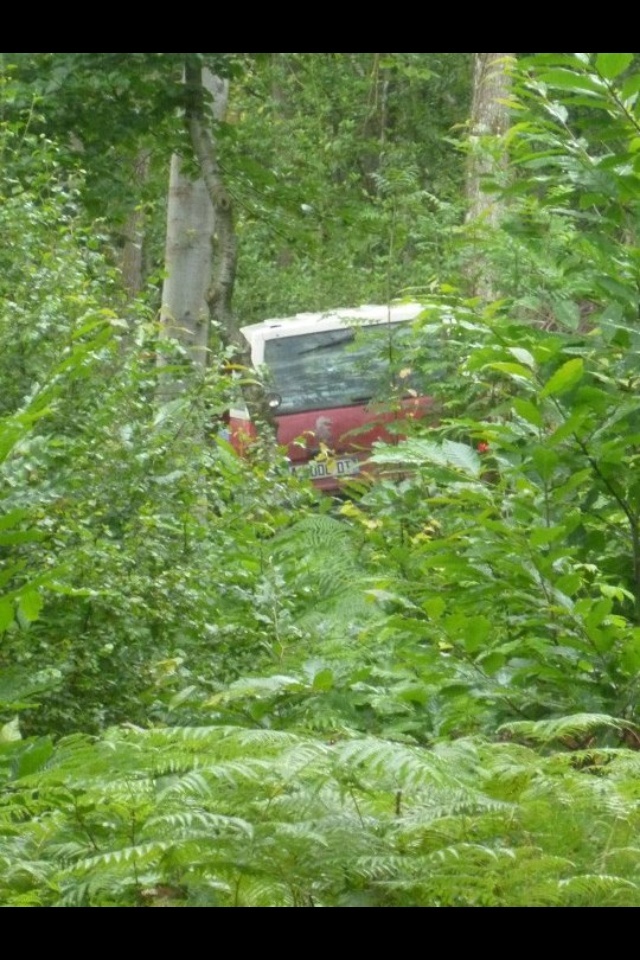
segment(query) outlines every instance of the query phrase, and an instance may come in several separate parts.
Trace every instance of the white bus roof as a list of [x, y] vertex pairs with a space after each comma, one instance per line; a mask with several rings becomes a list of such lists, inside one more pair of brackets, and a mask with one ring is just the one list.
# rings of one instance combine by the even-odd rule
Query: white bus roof
[[271, 319], [241, 328], [241, 332], [252, 346], [267, 340], [300, 335], [312, 332], [333, 330], [349, 324], [359, 324], [371, 325], [409, 321], [415, 319], [424, 309], [420, 303], [411, 302], [388, 305], [365, 305], [355, 308], [341, 308], [329, 311], [313, 313], [299, 313], [292, 317]]

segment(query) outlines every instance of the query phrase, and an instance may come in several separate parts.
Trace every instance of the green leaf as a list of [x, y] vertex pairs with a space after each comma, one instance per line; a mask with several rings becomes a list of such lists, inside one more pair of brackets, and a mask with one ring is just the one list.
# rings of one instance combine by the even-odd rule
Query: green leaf
[[493, 675], [505, 665], [505, 658], [504, 654], [497, 652], [491, 652], [479, 658], [478, 662], [484, 671], [489, 675]]
[[640, 92], [640, 73], [635, 73], [624, 80], [620, 93], [621, 98], [625, 100]]
[[462, 471], [478, 478], [482, 470], [482, 462], [476, 450], [469, 445], [447, 440], [440, 444], [420, 438], [412, 438], [394, 446], [378, 442], [374, 443], [374, 452], [370, 458], [370, 462], [385, 464], [423, 465], [429, 463]]
[[557, 370], [547, 382], [540, 393], [541, 398], [562, 393], [574, 387], [580, 380], [584, 373], [584, 362], [582, 358], [578, 357], [567, 361], [562, 367]]
[[633, 284], [623, 283], [614, 277], [606, 274], [601, 274], [594, 279], [599, 289], [605, 293], [631, 307], [635, 308], [638, 298], [638, 293], [637, 289]]
[[516, 378], [521, 378], [527, 380], [533, 380], [533, 374], [531, 370], [521, 364], [500, 361], [491, 363], [485, 365], [485, 368], [493, 369], [502, 372], [506, 373]]
[[563, 326], [570, 330], [577, 330], [580, 323], [580, 309], [578, 304], [573, 301], [561, 298], [555, 298], [552, 303], [552, 308], [557, 321]]
[[599, 72], [604, 78], [609, 80], [614, 79], [627, 69], [633, 60], [633, 53], [598, 53], [596, 59], [596, 67]]
[[37, 620], [43, 605], [43, 601], [41, 596], [36, 590], [29, 590], [19, 596], [18, 603], [18, 611], [25, 621], [30, 622]]
[[539, 79], [550, 86], [557, 87], [572, 91], [589, 92], [600, 95], [607, 89], [599, 77], [591, 76], [584, 74], [579, 74], [573, 70], [568, 70], [559, 68], [542, 71], [539, 75]]
[[557, 539], [562, 535], [566, 533], [566, 528], [563, 526], [557, 526], [553, 527], [540, 527], [533, 529], [529, 537], [529, 542], [535, 547], [546, 545]]
[[431, 597], [422, 604], [423, 609], [432, 620], [438, 620], [442, 615], [446, 607], [446, 601], [441, 597]]
[[9, 533], [0, 531], [0, 546], [7, 546], [22, 543], [40, 541], [45, 537], [42, 532], [35, 530], [26, 530], [24, 531], [16, 531]]
[[632, 601], [634, 601], [634, 596], [630, 591], [619, 585], [608, 584], [604, 583], [599, 583], [598, 586], [603, 596], [609, 598], [622, 602], [625, 599]]
[[523, 364], [532, 370], [534, 370], [536, 366], [536, 361], [532, 354], [526, 349], [519, 347], [510, 347], [509, 352], [522, 364]]
[[334, 678], [333, 671], [327, 668], [326, 668], [316, 673], [313, 679], [312, 688], [313, 690], [322, 691], [330, 690], [333, 686], [334, 682]]
[[[574, 594], [583, 586], [583, 579], [579, 572], [563, 574], [556, 582], [556, 589], [565, 596], [571, 597]], [[562, 528], [565, 533], [567, 528]]]
[[28, 510], [24, 509], [16, 509], [1, 517], [0, 518], [0, 530], [3, 530], [10, 526], [14, 526], [28, 516]]
[[40, 737], [25, 744], [24, 749], [22, 749], [14, 762], [14, 776], [18, 778], [30, 775], [42, 769], [50, 758], [53, 752], [53, 741], [48, 737]]
[[445, 440], [442, 445], [443, 452], [449, 465], [475, 477], [479, 476], [482, 468], [482, 462], [477, 452], [469, 445], [452, 441]]
[[0, 743], [9, 743], [21, 740], [21, 734], [19, 724], [19, 718], [16, 716], [13, 720], [0, 727]]
[[536, 446], [531, 451], [531, 459], [536, 469], [544, 481], [550, 480], [558, 464], [559, 460], [558, 454], [555, 451], [544, 446]]
[[547, 445], [556, 445], [563, 441], [574, 434], [579, 432], [580, 428], [591, 418], [591, 411], [586, 407], [579, 407], [574, 410], [569, 418], [547, 437]]
[[545, 105], [546, 110], [554, 117], [564, 124], [568, 117], [568, 109], [564, 104], [556, 102], [547, 102]]
[[464, 629], [463, 644], [468, 653], [473, 653], [481, 648], [490, 634], [492, 629], [492, 623], [485, 616], [476, 616], [467, 619]]
[[514, 409], [518, 415], [536, 427], [543, 427], [543, 419], [542, 415], [536, 406], [530, 401], [520, 398], [515, 398], [512, 402]]
[[4, 631], [14, 622], [14, 606], [11, 601], [3, 600], [0, 603], [0, 632]]

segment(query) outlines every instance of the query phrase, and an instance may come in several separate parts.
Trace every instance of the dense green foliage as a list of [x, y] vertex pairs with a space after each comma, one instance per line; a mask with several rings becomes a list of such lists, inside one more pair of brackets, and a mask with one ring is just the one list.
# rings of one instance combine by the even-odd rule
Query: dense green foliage
[[422, 289], [455, 260], [452, 238], [463, 211], [462, 186], [464, 165], [453, 144], [458, 142], [468, 113], [470, 85], [470, 56], [453, 54], [381, 54], [319, 55], [277, 54], [235, 86], [232, 134], [228, 139], [230, 187], [237, 201], [241, 251], [236, 299], [237, 309], [250, 320], [365, 302], [384, 302], [413, 288]]
[[[238, 303], [248, 317], [376, 299], [419, 288], [423, 306], [406, 360], [431, 382], [440, 421], [375, 451], [377, 482], [352, 481], [350, 499], [333, 504], [293, 477], [266, 439], [241, 461], [219, 434], [219, 422], [243, 372], [229, 373], [230, 353], [214, 343], [208, 375], [167, 404], [158, 400], [157, 379], [185, 374], [179, 348], [158, 342], [154, 293], [126, 304], [114, 265], [112, 224], [89, 229], [98, 165], [86, 172], [66, 154], [66, 100], [55, 86], [57, 130], [29, 129], [20, 104], [56, 59], [10, 67], [13, 109], [0, 131], [5, 167], [0, 216], [8, 237], [0, 280], [3, 401], [0, 423], [0, 785], [0, 900], [10, 905], [639, 905], [640, 899], [637, 792], [640, 643], [640, 441], [638, 281], [640, 82], [631, 54], [533, 56], [522, 61], [515, 79], [507, 181], [500, 184], [502, 225], [481, 240], [483, 261], [499, 280], [501, 300], [488, 304], [465, 298], [462, 159], [444, 134], [465, 118], [469, 61], [449, 55], [238, 58], [236, 105], [222, 149], [235, 197], [241, 245]], [[126, 124], [121, 133], [132, 151], [151, 135]], [[147, 95], [139, 71], [129, 90], [136, 103]], [[162, 72], [165, 63], [140, 59], [136, 65]], [[87, 129], [100, 137], [99, 118], [86, 117]]]
[[[243, 905], [582, 905], [600, 902], [637, 906], [636, 792], [638, 753], [604, 748], [545, 757], [531, 747], [460, 739], [426, 750], [381, 739], [354, 737], [334, 743], [289, 732], [207, 726], [109, 732], [97, 745], [78, 735], [62, 741], [53, 754], [48, 740], [35, 741], [18, 757], [19, 781], [0, 806], [3, 902], [12, 904]], [[543, 741], [597, 728], [604, 718], [588, 717], [564, 724], [530, 726], [525, 733]]]

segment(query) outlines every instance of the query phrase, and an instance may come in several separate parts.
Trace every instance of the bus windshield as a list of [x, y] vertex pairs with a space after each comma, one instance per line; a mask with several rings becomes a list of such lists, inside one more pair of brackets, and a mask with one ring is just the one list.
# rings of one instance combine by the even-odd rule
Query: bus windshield
[[[406, 390], [415, 387], [409, 372], [400, 368], [407, 339], [411, 332], [410, 324], [394, 323], [371, 326], [349, 327], [266, 340], [264, 358], [269, 372], [272, 386], [282, 398], [277, 414], [295, 413], [306, 411], [364, 404], [373, 399], [386, 397], [400, 381]], [[400, 371], [404, 379], [399, 380]]]

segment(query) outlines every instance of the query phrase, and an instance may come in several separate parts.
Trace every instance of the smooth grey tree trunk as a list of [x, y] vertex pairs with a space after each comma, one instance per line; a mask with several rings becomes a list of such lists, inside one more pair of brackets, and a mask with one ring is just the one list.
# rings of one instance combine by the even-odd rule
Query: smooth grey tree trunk
[[[214, 241], [218, 219], [216, 205], [212, 202], [210, 185], [206, 180], [206, 174], [195, 180], [185, 172], [183, 161], [175, 154], [171, 162], [168, 202], [165, 265], [166, 276], [163, 286], [160, 322], [162, 337], [175, 340], [182, 346], [189, 360], [193, 372], [203, 374], [208, 362], [211, 286], [214, 273]], [[228, 82], [203, 71], [202, 82], [213, 95], [211, 119], [219, 120], [223, 118], [228, 100]], [[214, 152], [212, 125], [205, 116], [197, 121], [199, 138]], [[194, 149], [202, 170], [202, 158], [197, 144], [193, 143]], [[190, 125], [193, 142], [193, 121]]]
[[[471, 108], [466, 190], [468, 208], [466, 217], [467, 223], [475, 227], [479, 239], [486, 228], [494, 228], [499, 224], [502, 213], [502, 204], [497, 196], [482, 189], [483, 180], [488, 177], [499, 179], [506, 168], [507, 156], [502, 140], [509, 129], [509, 113], [508, 100], [511, 89], [510, 67], [516, 54], [505, 53], [475, 53], [474, 60], [473, 95]], [[474, 257], [473, 273], [468, 273], [474, 294], [487, 299], [494, 299], [494, 280], [485, 258], [480, 255]]]
[[509, 112], [507, 103], [511, 88], [511, 78], [508, 70], [515, 54], [499, 53], [475, 53], [474, 60], [473, 94], [470, 121], [470, 148], [467, 179], [468, 220], [482, 219], [495, 226], [500, 218], [500, 206], [495, 197], [481, 189], [482, 179], [489, 175], [494, 175], [504, 168], [505, 154], [497, 138], [504, 137], [509, 128]]

